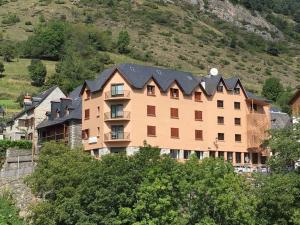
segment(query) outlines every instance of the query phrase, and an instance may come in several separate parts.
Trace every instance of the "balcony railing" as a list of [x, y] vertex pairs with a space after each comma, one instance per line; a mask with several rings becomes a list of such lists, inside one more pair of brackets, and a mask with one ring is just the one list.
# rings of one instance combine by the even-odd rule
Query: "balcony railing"
[[58, 141], [56, 142], [62, 141], [66, 141], [68, 140], [68, 136], [64, 136], [66, 135], [63, 133], [60, 134], [52, 135], [44, 137], [39, 137], [39, 143], [41, 143], [51, 141]]
[[105, 100], [129, 100], [130, 98], [130, 91], [124, 90], [122, 91], [109, 91], [105, 93]]
[[130, 141], [130, 133], [128, 132], [109, 132], [104, 135], [104, 141], [107, 142], [123, 142]]
[[104, 120], [107, 121], [120, 121], [124, 120], [125, 121], [130, 120], [130, 112], [124, 111], [120, 111], [115, 114], [117, 115], [114, 115], [110, 112], [106, 112], [104, 115]]

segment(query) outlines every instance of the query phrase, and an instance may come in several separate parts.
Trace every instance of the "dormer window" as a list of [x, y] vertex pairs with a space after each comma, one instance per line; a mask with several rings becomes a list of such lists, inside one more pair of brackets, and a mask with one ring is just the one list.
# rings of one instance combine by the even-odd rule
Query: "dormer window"
[[69, 115], [69, 110], [67, 106], [65, 109], [65, 115]]
[[241, 88], [238, 87], [234, 88], [234, 94], [240, 94], [240, 89]]
[[180, 98], [179, 97], [179, 89], [173, 88], [170, 89], [171, 98], [176, 99]]
[[59, 118], [59, 115], [60, 111], [58, 109], [56, 112], [56, 118]]
[[218, 85], [217, 88], [217, 92], [223, 92], [223, 86], [222, 85]]
[[194, 97], [195, 95], [195, 101], [200, 102], [202, 101], [202, 93], [200, 92], [195, 92]]
[[91, 96], [91, 94], [90, 90], [86, 90], [86, 99], [84, 100], [89, 100]]
[[153, 85], [147, 85], [147, 95], [150, 96], [155, 96], [155, 86]]

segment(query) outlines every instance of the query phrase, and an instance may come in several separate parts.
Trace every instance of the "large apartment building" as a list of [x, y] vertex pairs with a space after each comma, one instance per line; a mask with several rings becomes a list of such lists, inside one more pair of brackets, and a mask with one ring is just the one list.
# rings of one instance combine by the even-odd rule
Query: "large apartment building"
[[266, 137], [265, 131], [270, 128], [270, 120], [269, 103], [264, 99], [257, 97], [246, 91], [238, 78], [223, 79], [220, 75], [201, 77], [194, 76], [190, 73], [133, 64], [121, 64], [105, 71], [94, 81], [85, 81], [82, 90], [82, 124], [84, 149], [93, 155], [98, 156], [109, 153], [125, 152], [130, 155], [136, 152], [145, 141], [152, 146], [158, 146], [163, 154], [168, 154], [179, 160], [188, 159], [193, 152], [199, 159], [206, 157], [222, 157], [236, 165], [245, 164], [254, 165], [265, 164], [267, 153], [261, 146], [262, 142]]

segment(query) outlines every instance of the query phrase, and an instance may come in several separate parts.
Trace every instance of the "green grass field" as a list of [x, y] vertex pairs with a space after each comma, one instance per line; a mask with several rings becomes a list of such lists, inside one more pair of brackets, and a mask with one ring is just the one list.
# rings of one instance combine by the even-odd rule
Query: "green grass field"
[[[36, 93], [40, 90], [38, 88], [31, 85], [30, 78], [27, 68], [30, 63], [30, 59], [14, 59], [14, 62], [4, 62], [5, 71], [3, 75], [0, 79], [0, 105], [4, 106], [10, 112], [15, 112], [20, 109], [19, 104], [15, 102], [18, 96], [22, 93]], [[56, 62], [50, 61], [42, 61], [46, 66], [48, 76], [52, 75], [55, 70], [55, 66]]]

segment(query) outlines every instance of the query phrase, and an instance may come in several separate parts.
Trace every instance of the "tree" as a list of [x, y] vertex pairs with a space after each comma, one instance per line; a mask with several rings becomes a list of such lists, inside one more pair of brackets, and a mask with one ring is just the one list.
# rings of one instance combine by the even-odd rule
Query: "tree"
[[0, 61], [0, 78], [3, 74], [3, 73], [5, 70], [3, 62]]
[[119, 53], [124, 54], [124, 53], [128, 53], [129, 50], [128, 47], [130, 43], [130, 37], [127, 31], [120, 31], [118, 37], [117, 45]]
[[278, 78], [277, 78], [271, 77], [273, 78], [268, 78], [265, 82], [262, 89], [262, 95], [268, 99], [274, 101], [275, 103], [277, 99], [281, 92], [283, 92], [283, 86]]
[[280, 224], [289, 225], [289, 224], [294, 225], [299, 224], [300, 220], [299, 214], [300, 204], [299, 198], [300, 196], [300, 175], [295, 173], [279, 174], [266, 175], [253, 177], [255, 178], [255, 185], [260, 188], [256, 188], [256, 194], [259, 200], [259, 203], [257, 209], [257, 215], [259, 215], [257, 220], [257, 224], [268, 225]]
[[28, 40], [23, 43], [23, 54], [25, 57], [38, 58], [43, 59], [43, 58], [55, 60], [58, 60], [61, 56], [63, 52], [63, 48], [65, 43], [65, 38], [67, 26], [66, 23], [58, 21], [52, 21], [46, 24], [42, 24], [35, 30], [33, 35], [28, 38]]
[[271, 149], [273, 154], [271, 158], [269, 159], [268, 163], [272, 171], [277, 171], [279, 172], [284, 171], [288, 171], [294, 168], [296, 162], [300, 157], [300, 125], [297, 124], [287, 128], [271, 130], [270, 133], [270, 139], [266, 143]]
[[14, 57], [14, 50], [13, 46], [9, 45], [4, 45], [1, 50], [1, 53], [3, 57], [3, 60], [6, 62], [11, 62]]
[[33, 59], [35, 60], [31, 60], [31, 64], [28, 66], [28, 70], [31, 78], [32, 80], [33, 85], [37, 86], [41, 86], [44, 84], [47, 73], [46, 66], [39, 60]]

